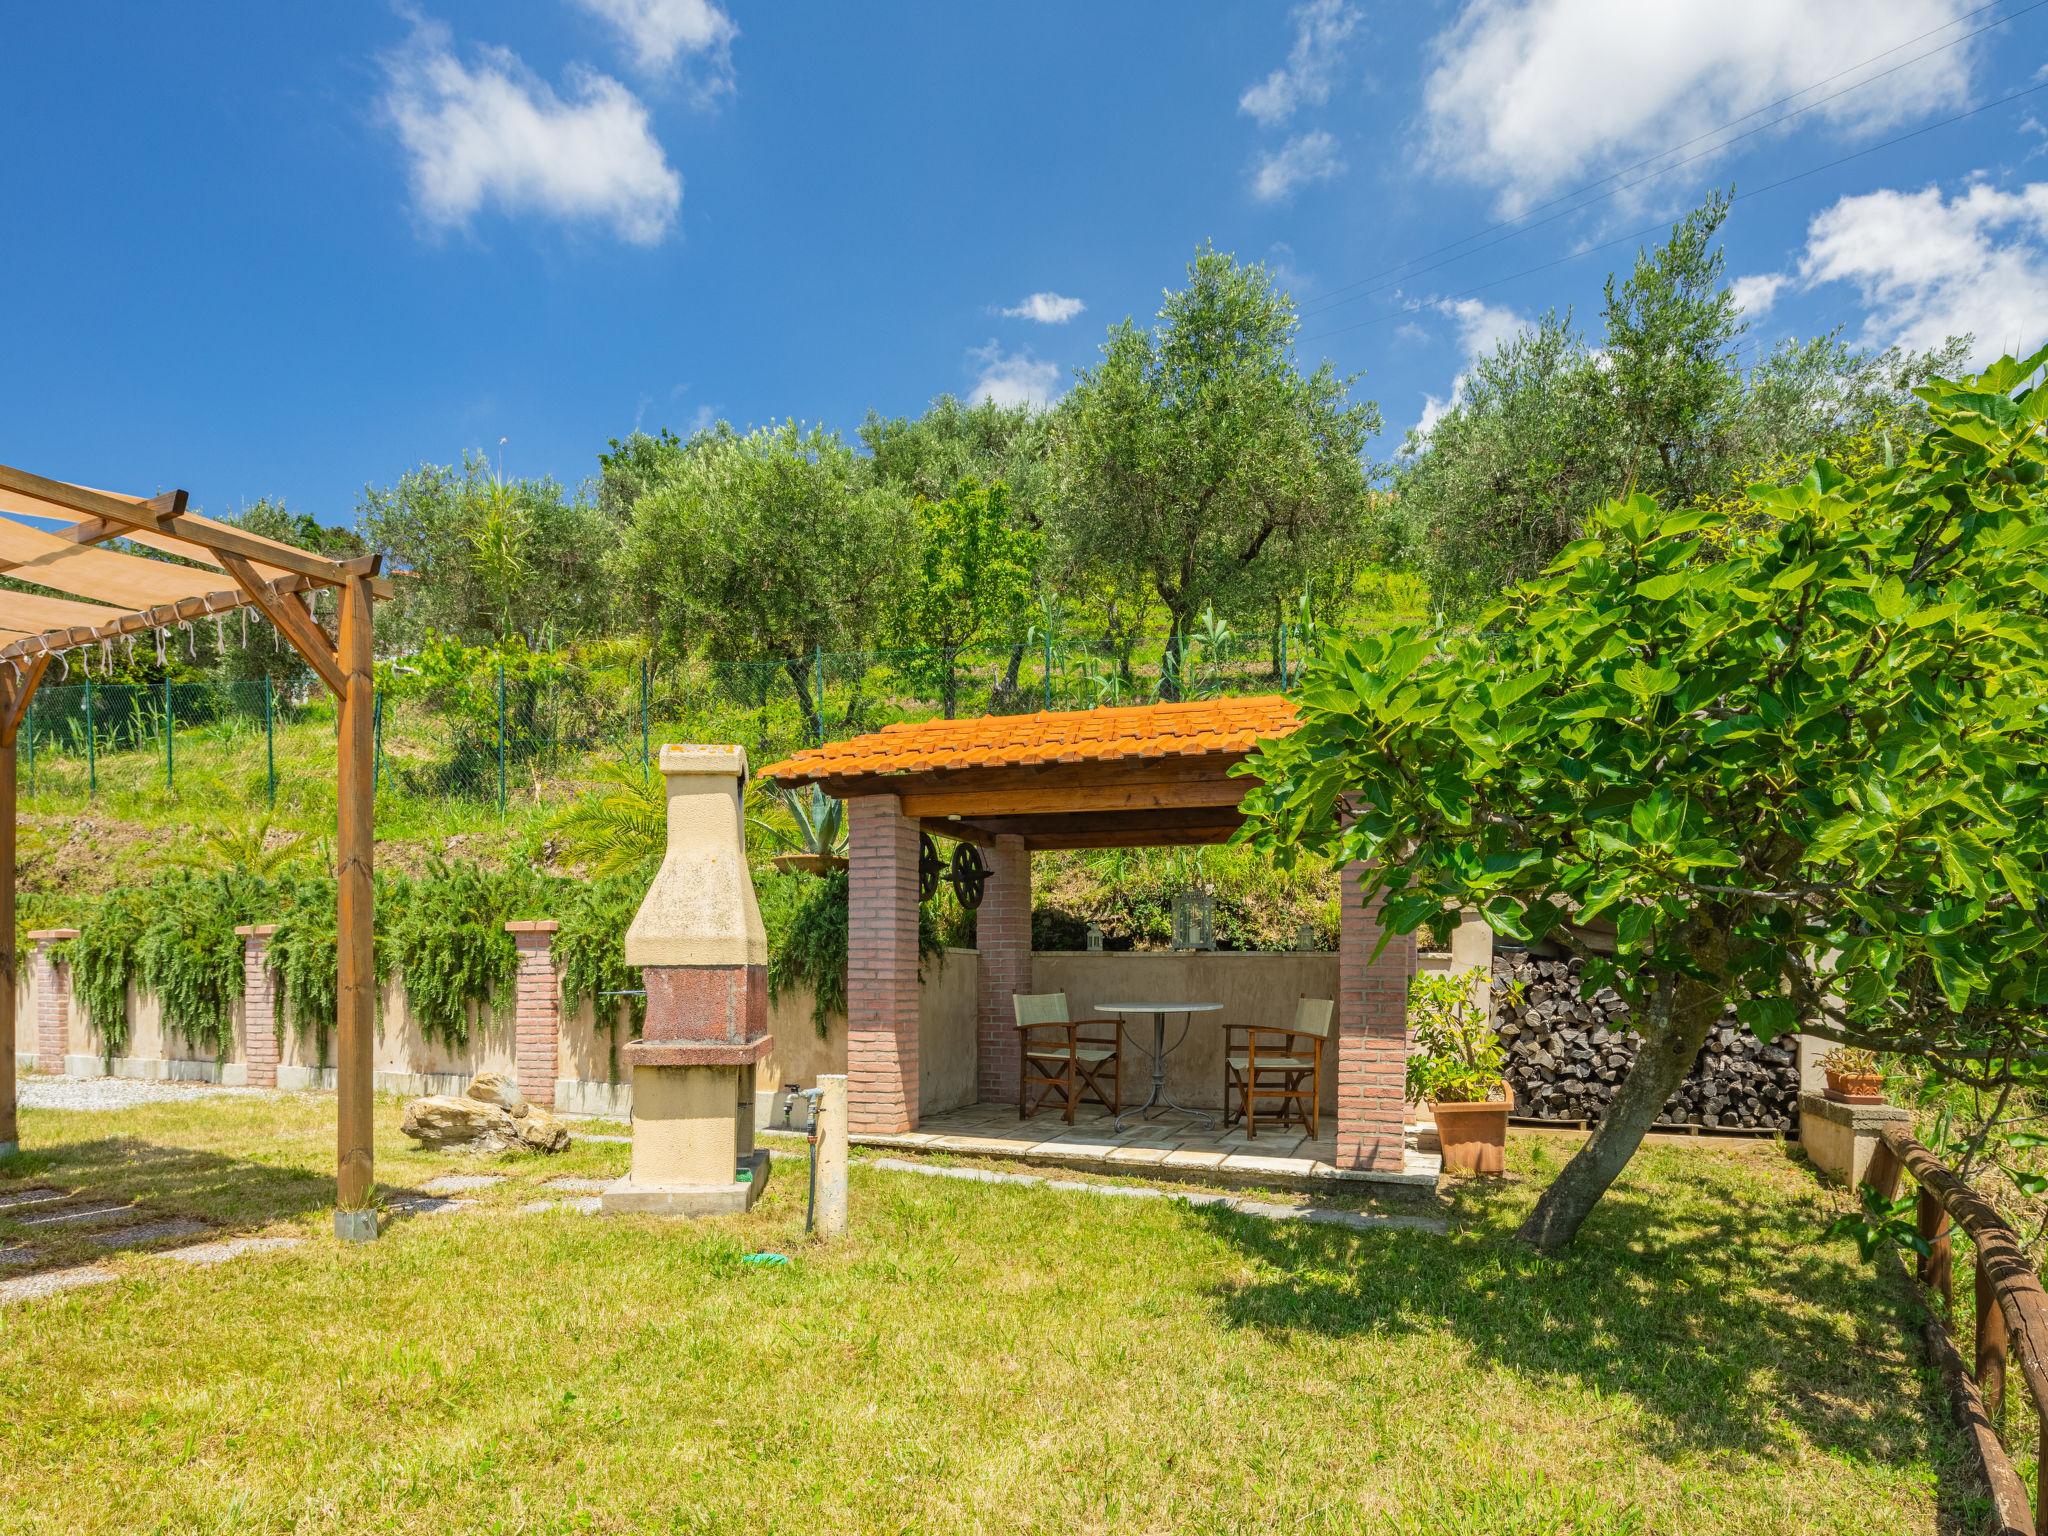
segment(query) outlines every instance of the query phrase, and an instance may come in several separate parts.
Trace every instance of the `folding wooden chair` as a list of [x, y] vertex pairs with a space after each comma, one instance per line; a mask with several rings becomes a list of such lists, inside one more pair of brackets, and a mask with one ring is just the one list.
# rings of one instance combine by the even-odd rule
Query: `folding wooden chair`
[[[1020, 1050], [1019, 1120], [1026, 1119], [1055, 1096], [1063, 1107], [1063, 1120], [1072, 1125], [1078, 1104], [1085, 1100], [1102, 1104], [1115, 1113], [1121, 1111], [1122, 1021], [1109, 1019], [1069, 1020], [1066, 993], [1013, 995]], [[1106, 1038], [1099, 1033], [1105, 1026], [1110, 1032]]]
[[[1318, 1135], [1324, 1046], [1331, 1032], [1334, 1000], [1301, 998], [1292, 1026], [1232, 1025], [1226, 1027], [1225, 1125], [1244, 1119], [1248, 1138], [1256, 1138], [1260, 1103], [1278, 1103], [1277, 1125], [1283, 1128], [1294, 1117], [1312, 1139]], [[1244, 1035], [1242, 1050], [1234, 1037]], [[1236, 1113], [1232, 1113], [1233, 1090], [1236, 1096]]]

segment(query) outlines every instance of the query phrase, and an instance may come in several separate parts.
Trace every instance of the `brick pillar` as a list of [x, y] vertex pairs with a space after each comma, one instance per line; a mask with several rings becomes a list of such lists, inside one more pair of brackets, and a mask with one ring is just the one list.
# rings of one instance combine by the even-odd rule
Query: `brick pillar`
[[1379, 903], [1366, 907], [1362, 894], [1363, 865], [1351, 862], [1342, 871], [1339, 949], [1337, 1167], [1401, 1172], [1405, 1164], [1405, 1068], [1408, 1045], [1407, 992], [1414, 965], [1414, 936], [1392, 938], [1375, 959], [1373, 952], [1380, 939]]
[[279, 1056], [279, 1019], [275, 974], [267, 958], [268, 945], [277, 925], [247, 925], [236, 928], [244, 947], [244, 1048], [245, 1080], [248, 1086], [271, 1088], [277, 1087]]
[[1019, 1090], [1018, 1042], [1012, 996], [1030, 990], [1032, 975], [1031, 911], [1032, 907], [1030, 851], [1021, 837], [999, 836], [989, 858], [990, 872], [982, 904], [976, 914], [979, 963], [978, 1030], [978, 1097], [982, 1103], [1015, 1103]]
[[561, 924], [553, 920], [509, 922], [506, 926], [518, 950], [518, 966], [515, 1017], [515, 1079], [521, 1094], [531, 1103], [550, 1110], [554, 1106], [559, 1056], [560, 1024], [559, 986], [552, 951], [553, 936]]
[[847, 802], [850, 870], [850, 918], [848, 972], [848, 1059], [849, 1129], [856, 1134], [902, 1133], [916, 1128], [919, 1113], [918, 826], [901, 814], [899, 798], [891, 794], [854, 797]]
[[35, 1002], [35, 1032], [37, 1070], [44, 1074], [63, 1075], [68, 1048], [71, 998], [71, 966], [58, 960], [54, 953], [55, 945], [78, 936], [77, 928], [34, 930], [27, 935], [34, 946], [31, 971]]

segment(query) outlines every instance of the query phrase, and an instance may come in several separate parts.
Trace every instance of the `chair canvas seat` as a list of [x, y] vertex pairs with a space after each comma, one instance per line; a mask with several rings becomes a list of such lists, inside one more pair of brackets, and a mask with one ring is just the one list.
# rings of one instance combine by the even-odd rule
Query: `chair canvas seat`
[[1118, 1053], [1111, 1047], [1083, 1047], [1077, 1052], [1071, 1052], [1066, 1046], [1034, 1046], [1027, 1048], [1026, 1055], [1033, 1059], [1066, 1059], [1072, 1055], [1083, 1061], [1094, 1062], [1108, 1061]]
[[[1276, 1069], [1311, 1071], [1315, 1069], [1316, 1063], [1313, 1058], [1270, 1056], [1261, 1056], [1258, 1060], [1259, 1070]], [[1250, 1055], [1232, 1055], [1229, 1059], [1230, 1066], [1241, 1072], [1249, 1070], [1251, 1063]]]

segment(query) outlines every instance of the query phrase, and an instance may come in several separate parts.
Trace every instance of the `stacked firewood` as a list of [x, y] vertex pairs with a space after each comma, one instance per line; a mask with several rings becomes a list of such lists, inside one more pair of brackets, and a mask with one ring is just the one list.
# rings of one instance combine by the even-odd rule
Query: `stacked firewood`
[[[1559, 1121], [1598, 1121], [1635, 1058], [1641, 1038], [1631, 1031], [1628, 1004], [1612, 989], [1601, 988], [1590, 999], [1581, 997], [1579, 959], [1547, 958], [1520, 951], [1500, 951], [1495, 956], [1494, 1019], [1505, 1053], [1505, 1074], [1518, 1116]], [[1710, 1035], [1701, 1056], [1660, 1117], [1661, 1124], [1764, 1131], [1792, 1129], [1798, 1112], [1799, 1078], [1794, 1038], [1788, 1036], [1766, 1045], [1730, 1010]], [[1511, 1005], [1504, 982], [1522, 982], [1521, 1004]]]

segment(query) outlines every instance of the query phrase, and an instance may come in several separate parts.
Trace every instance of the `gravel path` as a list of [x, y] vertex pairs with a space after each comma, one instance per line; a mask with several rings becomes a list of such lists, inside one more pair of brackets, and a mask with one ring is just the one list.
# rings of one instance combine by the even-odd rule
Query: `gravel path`
[[153, 1103], [190, 1102], [212, 1097], [274, 1097], [275, 1090], [222, 1086], [204, 1082], [151, 1081], [112, 1077], [86, 1078], [26, 1076], [18, 1081], [18, 1102], [22, 1108], [44, 1110], [99, 1111], [120, 1110]]

